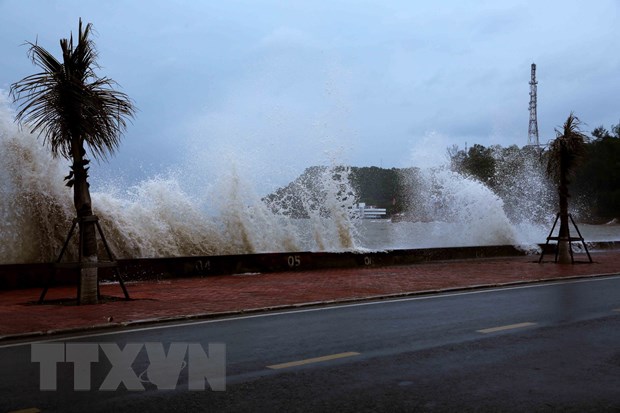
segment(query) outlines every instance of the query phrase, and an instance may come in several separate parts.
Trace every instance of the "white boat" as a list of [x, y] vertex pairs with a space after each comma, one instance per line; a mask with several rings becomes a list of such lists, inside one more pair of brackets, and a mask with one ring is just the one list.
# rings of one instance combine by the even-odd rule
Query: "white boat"
[[368, 206], [364, 203], [358, 203], [358, 209], [359, 217], [366, 219], [380, 219], [385, 217], [386, 213], [386, 208], [379, 208], [372, 206]]

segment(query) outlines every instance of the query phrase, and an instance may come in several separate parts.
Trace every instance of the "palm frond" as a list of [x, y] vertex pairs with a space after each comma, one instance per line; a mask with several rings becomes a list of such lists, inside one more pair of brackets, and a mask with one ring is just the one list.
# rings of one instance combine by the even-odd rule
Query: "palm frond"
[[34, 64], [44, 69], [48, 73], [58, 73], [62, 70], [60, 62], [52, 55], [46, 50], [35, 43], [26, 42], [31, 46], [29, 51], [29, 55], [33, 63]]
[[548, 151], [547, 174], [555, 180], [559, 179], [562, 168], [566, 168], [566, 172], [570, 177], [582, 162], [586, 152], [586, 144], [589, 139], [586, 134], [581, 131], [580, 127], [582, 123], [571, 111], [561, 130], [556, 129], [556, 138], [550, 142]]
[[105, 77], [98, 77], [93, 70], [98, 69], [96, 48], [89, 36], [93, 26], [89, 23], [84, 28], [80, 19], [76, 45], [72, 34], [68, 39], [60, 39], [62, 61], [57, 60], [50, 52], [35, 43], [30, 43], [29, 56], [34, 64], [43, 71], [26, 77], [12, 85], [10, 92], [15, 101], [21, 102], [17, 116], [18, 123], [28, 125], [31, 131], [44, 137], [44, 142], [49, 145], [54, 155], [60, 155], [70, 159], [72, 155], [72, 147], [76, 144], [86, 143], [94, 157], [98, 159], [105, 159], [118, 148], [121, 136], [127, 125], [127, 119], [133, 118], [135, 111], [133, 103], [125, 93], [114, 90], [115, 82]]

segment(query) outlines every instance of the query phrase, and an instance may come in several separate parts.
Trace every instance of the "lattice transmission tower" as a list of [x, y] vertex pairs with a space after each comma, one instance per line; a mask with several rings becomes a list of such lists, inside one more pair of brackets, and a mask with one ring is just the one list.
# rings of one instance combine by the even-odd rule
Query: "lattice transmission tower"
[[530, 94], [529, 113], [530, 113], [529, 120], [528, 141], [528, 145], [531, 145], [539, 147], [539, 138], [537, 120], [537, 92], [536, 69], [536, 65], [532, 62], [531, 69]]

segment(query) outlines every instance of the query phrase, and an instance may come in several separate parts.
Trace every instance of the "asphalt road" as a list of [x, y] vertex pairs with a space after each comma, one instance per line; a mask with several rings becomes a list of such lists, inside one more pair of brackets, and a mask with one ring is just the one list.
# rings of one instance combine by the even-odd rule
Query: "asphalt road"
[[[68, 337], [56, 337], [52, 342], [0, 344], [0, 410], [101, 412], [148, 411], [456, 411], [620, 411], [620, 276], [567, 282], [539, 284], [513, 288], [485, 290], [261, 314]], [[32, 359], [60, 357], [73, 360], [94, 356], [98, 360], [89, 364], [89, 369], [73, 369], [78, 363], [58, 362], [55, 373]], [[199, 377], [207, 389], [194, 391], [195, 382], [189, 380], [192, 369], [207, 372]], [[182, 364], [162, 365], [156, 349], [166, 349], [168, 358]], [[40, 390], [41, 386], [49, 386], [51, 376], [55, 390]], [[218, 366], [226, 369], [217, 382]], [[224, 386], [226, 391], [214, 391], [208, 387]], [[160, 366], [159, 377], [149, 366]], [[218, 357], [217, 349], [226, 349]]]

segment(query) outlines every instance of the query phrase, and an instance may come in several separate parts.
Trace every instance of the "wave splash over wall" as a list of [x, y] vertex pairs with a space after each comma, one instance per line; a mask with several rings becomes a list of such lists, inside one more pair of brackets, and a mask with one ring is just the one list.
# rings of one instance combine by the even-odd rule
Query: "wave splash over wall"
[[[540, 198], [531, 199], [531, 192], [537, 191], [540, 183], [535, 179], [525, 188], [524, 201], [515, 197], [514, 190], [507, 191], [509, 196], [501, 197], [478, 180], [464, 176], [445, 167], [437, 167], [420, 170], [407, 170], [402, 178], [408, 190], [408, 210], [404, 213], [409, 216], [393, 237], [395, 244], [402, 243], [406, 239], [414, 239], [412, 248], [432, 247], [490, 245], [512, 245], [519, 246], [529, 251], [538, 250], [536, 244], [545, 238], [548, 221], [540, 216], [531, 215], [531, 211], [543, 204]], [[533, 176], [528, 174], [518, 177], [525, 179]]]
[[[124, 258], [238, 254], [285, 251], [316, 250], [344, 251], [356, 249], [354, 218], [348, 205], [355, 197], [350, 195], [349, 201], [343, 201], [342, 186], [346, 187], [346, 193], [353, 194], [347, 175], [330, 173], [329, 167], [321, 177], [320, 193], [306, 194], [305, 199], [318, 200], [323, 207], [319, 210], [313, 209], [309, 220], [300, 223], [274, 211], [252, 189], [252, 185], [241, 177], [233, 165], [219, 176], [210, 196], [198, 198], [184, 190], [174, 173], [149, 179], [125, 189], [108, 182], [105, 189], [91, 193], [95, 213], [100, 219], [107, 240], [117, 257]], [[66, 160], [53, 158], [40, 139], [24, 130], [20, 130], [13, 121], [14, 115], [4, 102], [0, 103], [0, 263], [18, 263], [47, 262], [54, 260], [62, 247], [75, 214], [72, 201], [72, 190], [64, 185], [63, 178], [69, 170]]]
[[[300, 251], [352, 251], [473, 245], [528, 244], [541, 241], [539, 226], [510, 218], [502, 199], [481, 183], [444, 169], [427, 169], [417, 176], [410, 203], [411, 210], [421, 215], [416, 221], [375, 223], [355, 218], [355, 204], [360, 201], [349, 179], [349, 169], [341, 166], [315, 168], [310, 183], [293, 184], [307, 214], [303, 219], [291, 217], [286, 210], [286, 202], [265, 202], [255, 191], [253, 182], [240, 173], [244, 166], [232, 163], [220, 173], [215, 184], [209, 186], [208, 195], [199, 197], [183, 188], [179, 176], [173, 173], [148, 179], [128, 188], [111, 183], [92, 193], [95, 214], [99, 216], [107, 240], [118, 258], [134, 258]], [[15, 126], [13, 113], [5, 102], [0, 101], [0, 263], [52, 262], [61, 249], [75, 214], [72, 201], [72, 190], [64, 185], [63, 178], [67, 173], [69, 164], [64, 160], [52, 158], [41, 139]]]

